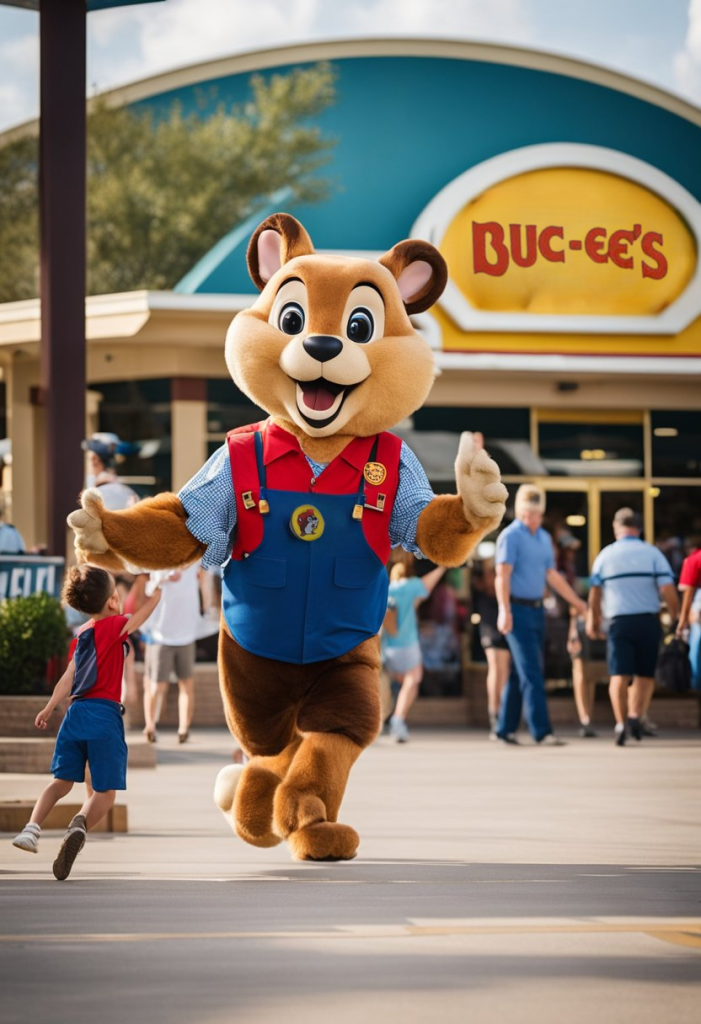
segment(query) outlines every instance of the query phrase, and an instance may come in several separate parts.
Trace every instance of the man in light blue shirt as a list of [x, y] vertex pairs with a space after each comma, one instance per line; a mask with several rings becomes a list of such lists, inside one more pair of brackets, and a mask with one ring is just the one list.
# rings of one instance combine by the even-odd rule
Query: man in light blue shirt
[[[600, 552], [593, 564], [586, 633], [592, 638], [600, 637], [604, 616], [609, 622], [607, 641], [607, 659], [610, 678], [609, 693], [616, 721], [615, 741], [620, 747], [626, 743], [626, 719], [631, 736], [639, 741], [643, 734], [640, 720], [645, 715], [654, 691], [654, 677], [661, 634], [659, 618], [661, 594], [673, 618], [678, 615], [678, 598], [671, 567], [660, 550], [641, 539], [642, 521], [640, 515], [628, 507], [616, 511], [613, 522], [615, 541]], [[629, 718], [627, 689], [632, 683], [630, 716]]]
[[534, 485], [522, 485], [516, 494], [515, 505], [516, 519], [498, 536], [496, 556], [496, 592], [499, 605], [498, 628], [506, 637], [512, 659], [512, 668], [502, 699], [496, 735], [504, 743], [518, 743], [515, 734], [524, 704], [527, 723], [536, 742], [548, 745], [563, 745], [561, 741], [554, 736], [546, 702], [543, 663], [543, 652], [545, 627], [543, 601], [546, 585], [551, 587], [583, 615], [588, 607], [555, 568], [552, 537], [541, 526], [545, 507], [545, 493]]

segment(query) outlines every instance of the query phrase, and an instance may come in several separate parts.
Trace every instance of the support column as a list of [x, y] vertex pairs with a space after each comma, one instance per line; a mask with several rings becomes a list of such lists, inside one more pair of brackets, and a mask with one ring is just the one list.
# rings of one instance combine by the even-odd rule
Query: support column
[[47, 543], [50, 555], [66, 554], [66, 517], [74, 507], [83, 483], [83, 454], [81, 448], [85, 424], [85, 194], [86, 160], [85, 92], [86, 0], [40, 0], [40, 175], [41, 277], [41, 396], [46, 412]]
[[202, 466], [207, 458], [207, 411], [206, 380], [193, 378], [172, 378], [171, 383], [171, 399], [172, 489], [177, 492]]
[[45, 490], [45, 480], [44, 409], [38, 403], [38, 391], [39, 367], [37, 362], [22, 353], [14, 356], [8, 379], [7, 402], [8, 424], [8, 435], [12, 444], [12, 459], [9, 478], [5, 483], [6, 489], [11, 492], [9, 516], [22, 535], [28, 548], [46, 544], [47, 532]]

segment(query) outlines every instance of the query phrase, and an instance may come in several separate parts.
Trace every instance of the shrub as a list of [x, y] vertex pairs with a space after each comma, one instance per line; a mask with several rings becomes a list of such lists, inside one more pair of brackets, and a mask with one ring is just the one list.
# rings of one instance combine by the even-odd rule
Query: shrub
[[70, 636], [63, 610], [57, 599], [45, 593], [37, 593], [26, 597], [18, 597], [0, 602], [0, 694], [11, 694], [16, 695], [40, 693], [46, 688], [47, 665], [52, 658], [65, 656]]

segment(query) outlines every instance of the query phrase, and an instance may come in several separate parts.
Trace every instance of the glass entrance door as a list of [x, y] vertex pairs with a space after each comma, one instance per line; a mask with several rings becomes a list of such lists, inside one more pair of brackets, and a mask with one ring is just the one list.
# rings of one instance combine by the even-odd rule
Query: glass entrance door
[[[613, 525], [613, 518], [617, 510], [626, 507], [635, 510], [645, 521], [644, 494], [643, 488], [631, 489], [626, 486], [626, 490], [599, 490], [600, 545], [599, 549], [614, 542]], [[594, 558], [598, 552], [594, 551]]]

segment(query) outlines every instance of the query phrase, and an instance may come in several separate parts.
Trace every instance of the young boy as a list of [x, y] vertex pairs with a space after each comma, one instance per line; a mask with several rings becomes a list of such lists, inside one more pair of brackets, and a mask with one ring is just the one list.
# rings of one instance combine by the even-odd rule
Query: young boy
[[154, 610], [160, 598], [160, 590], [156, 590], [139, 611], [130, 617], [120, 614], [120, 602], [114, 579], [106, 570], [90, 565], [81, 565], [68, 570], [62, 593], [63, 600], [71, 607], [92, 616], [72, 642], [69, 653], [69, 664], [46, 706], [36, 717], [35, 726], [44, 730], [54, 708], [68, 696], [71, 702], [58, 733], [51, 769], [54, 778], [39, 797], [29, 822], [13, 841], [13, 845], [28, 852], [37, 852], [42, 823], [55, 804], [69, 793], [75, 782], [85, 781], [85, 764], [89, 763], [93, 791], [69, 825], [53, 867], [54, 876], [59, 880], [67, 879], [77, 855], [85, 843], [88, 829], [99, 823], [113, 805], [117, 791], [126, 789], [127, 750], [122, 719], [124, 709], [120, 702], [124, 661], [129, 649], [128, 636], [136, 630]]

